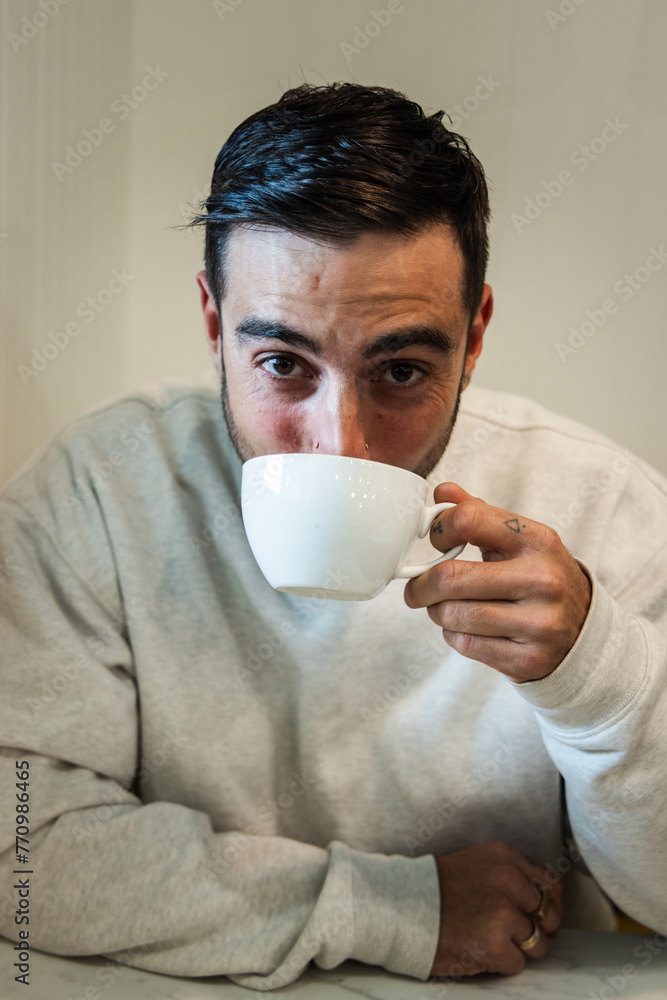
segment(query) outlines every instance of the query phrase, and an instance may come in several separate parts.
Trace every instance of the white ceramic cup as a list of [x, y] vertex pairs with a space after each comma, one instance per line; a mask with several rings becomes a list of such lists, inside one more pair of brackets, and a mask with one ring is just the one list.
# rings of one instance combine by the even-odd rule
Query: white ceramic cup
[[424, 478], [398, 467], [361, 459], [329, 455], [290, 453], [256, 457], [244, 463], [242, 475], [242, 510], [245, 529], [253, 553], [266, 579], [275, 589], [300, 596], [342, 600], [367, 600], [379, 595], [391, 580], [414, 578], [442, 561], [458, 556], [465, 546], [458, 545], [426, 564], [409, 566], [404, 563], [414, 539], [426, 537], [436, 516], [455, 505], [447, 502], [425, 507], [430, 487]]

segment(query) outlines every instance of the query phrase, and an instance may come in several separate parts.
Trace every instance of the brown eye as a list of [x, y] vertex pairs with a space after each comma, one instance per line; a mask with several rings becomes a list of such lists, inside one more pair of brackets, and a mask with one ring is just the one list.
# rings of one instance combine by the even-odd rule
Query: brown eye
[[295, 374], [305, 374], [301, 366], [293, 359], [288, 356], [278, 355], [266, 359], [261, 363], [261, 367], [270, 374], [283, 377]]
[[426, 372], [420, 367], [413, 363], [405, 361], [396, 361], [382, 364], [379, 376], [375, 377], [374, 381], [380, 381], [391, 386], [417, 386], [426, 376]]
[[393, 380], [400, 383], [405, 383], [410, 381], [416, 369], [413, 366], [405, 364], [401, 364], [399, 365], [393, 365], [388, 369], [391, 373]]
[[271, 364], [273, 372], [280, 375], [287, 375], [291, 373], [295, 367], [293, 360], [286, 358], [275, 358], [270, 360], [269, 364]]

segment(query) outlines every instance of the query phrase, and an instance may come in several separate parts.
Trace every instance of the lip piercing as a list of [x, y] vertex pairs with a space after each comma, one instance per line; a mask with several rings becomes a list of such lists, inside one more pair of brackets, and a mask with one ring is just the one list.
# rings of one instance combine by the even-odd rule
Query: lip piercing
[[369, 451], [369, 447], [367, 443], [366, 442], [365, 447], [366, 451]]

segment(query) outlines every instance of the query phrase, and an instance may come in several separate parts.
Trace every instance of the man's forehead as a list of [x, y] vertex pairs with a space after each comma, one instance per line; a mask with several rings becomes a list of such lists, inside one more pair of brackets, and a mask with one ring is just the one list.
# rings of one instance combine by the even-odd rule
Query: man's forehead
[[261, 293], [289, 298], [306, 294], [310, 297], [323, 298], [332, 295], [350, 302], [405, 298], [446, 304], [451, 308], [461, 304], [463, 281], [463, 258], [451, 228], [445, 224], [438, 224], [416, 235], [406, 236], [372, 230], [344, 242], [325, 242], [295, 234], [284, 229], [264, 227], [238, 227], [230, 234], [225, 263], [227, 293]]

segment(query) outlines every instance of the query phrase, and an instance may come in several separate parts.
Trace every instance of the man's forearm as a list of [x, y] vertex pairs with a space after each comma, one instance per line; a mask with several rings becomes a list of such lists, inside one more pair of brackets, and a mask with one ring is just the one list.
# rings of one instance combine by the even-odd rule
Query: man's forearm
[[[30, 767], [32, 800], [60, 801], [61, 815], [31, 834], [31, 867], [38, 875], [31, 904], [31, 944], [44, 951], [70, 955], [103, 954], [123, 964], [173, 975], [191, 976], [226, 975], [254, 989], [274, 989], [294, 981], [312, 959], [327, 969], [350, 957], [422, 979], [428, 976], [437, 938], [438, 888], [433, 857], [411, 858], [362, 853], [335, 841], [325, 849], [282, 837], [249, 836], [238, 832], [215, 832], [207, 814], [169, 801], [143, 804], [118, 785], [82, 769], [73, 769], [32, 753]], [[0, 858], [0, 895], [11, 892], [15, 865], [13, 844]], [[18, 929], [6, 919], [0, 932], [12, 939]], [[1, 759], [5, 771], [15, 762], [6, 755]]]
[[569, 815], [577, 845], [589, 869], [606, 893], [623, 909], [650, 927], [667, 925], [667, 791], [664, 780], [667, 757], [667, 738], [663, 721], [667, 714], [667, 639], [647, 620], [625, 612], [595, 581], [591, 613], [574, 648], [553, 674], [540, 681], [515, 686], [518, 693], [536, 708], [546, 748], [564, 777]]

